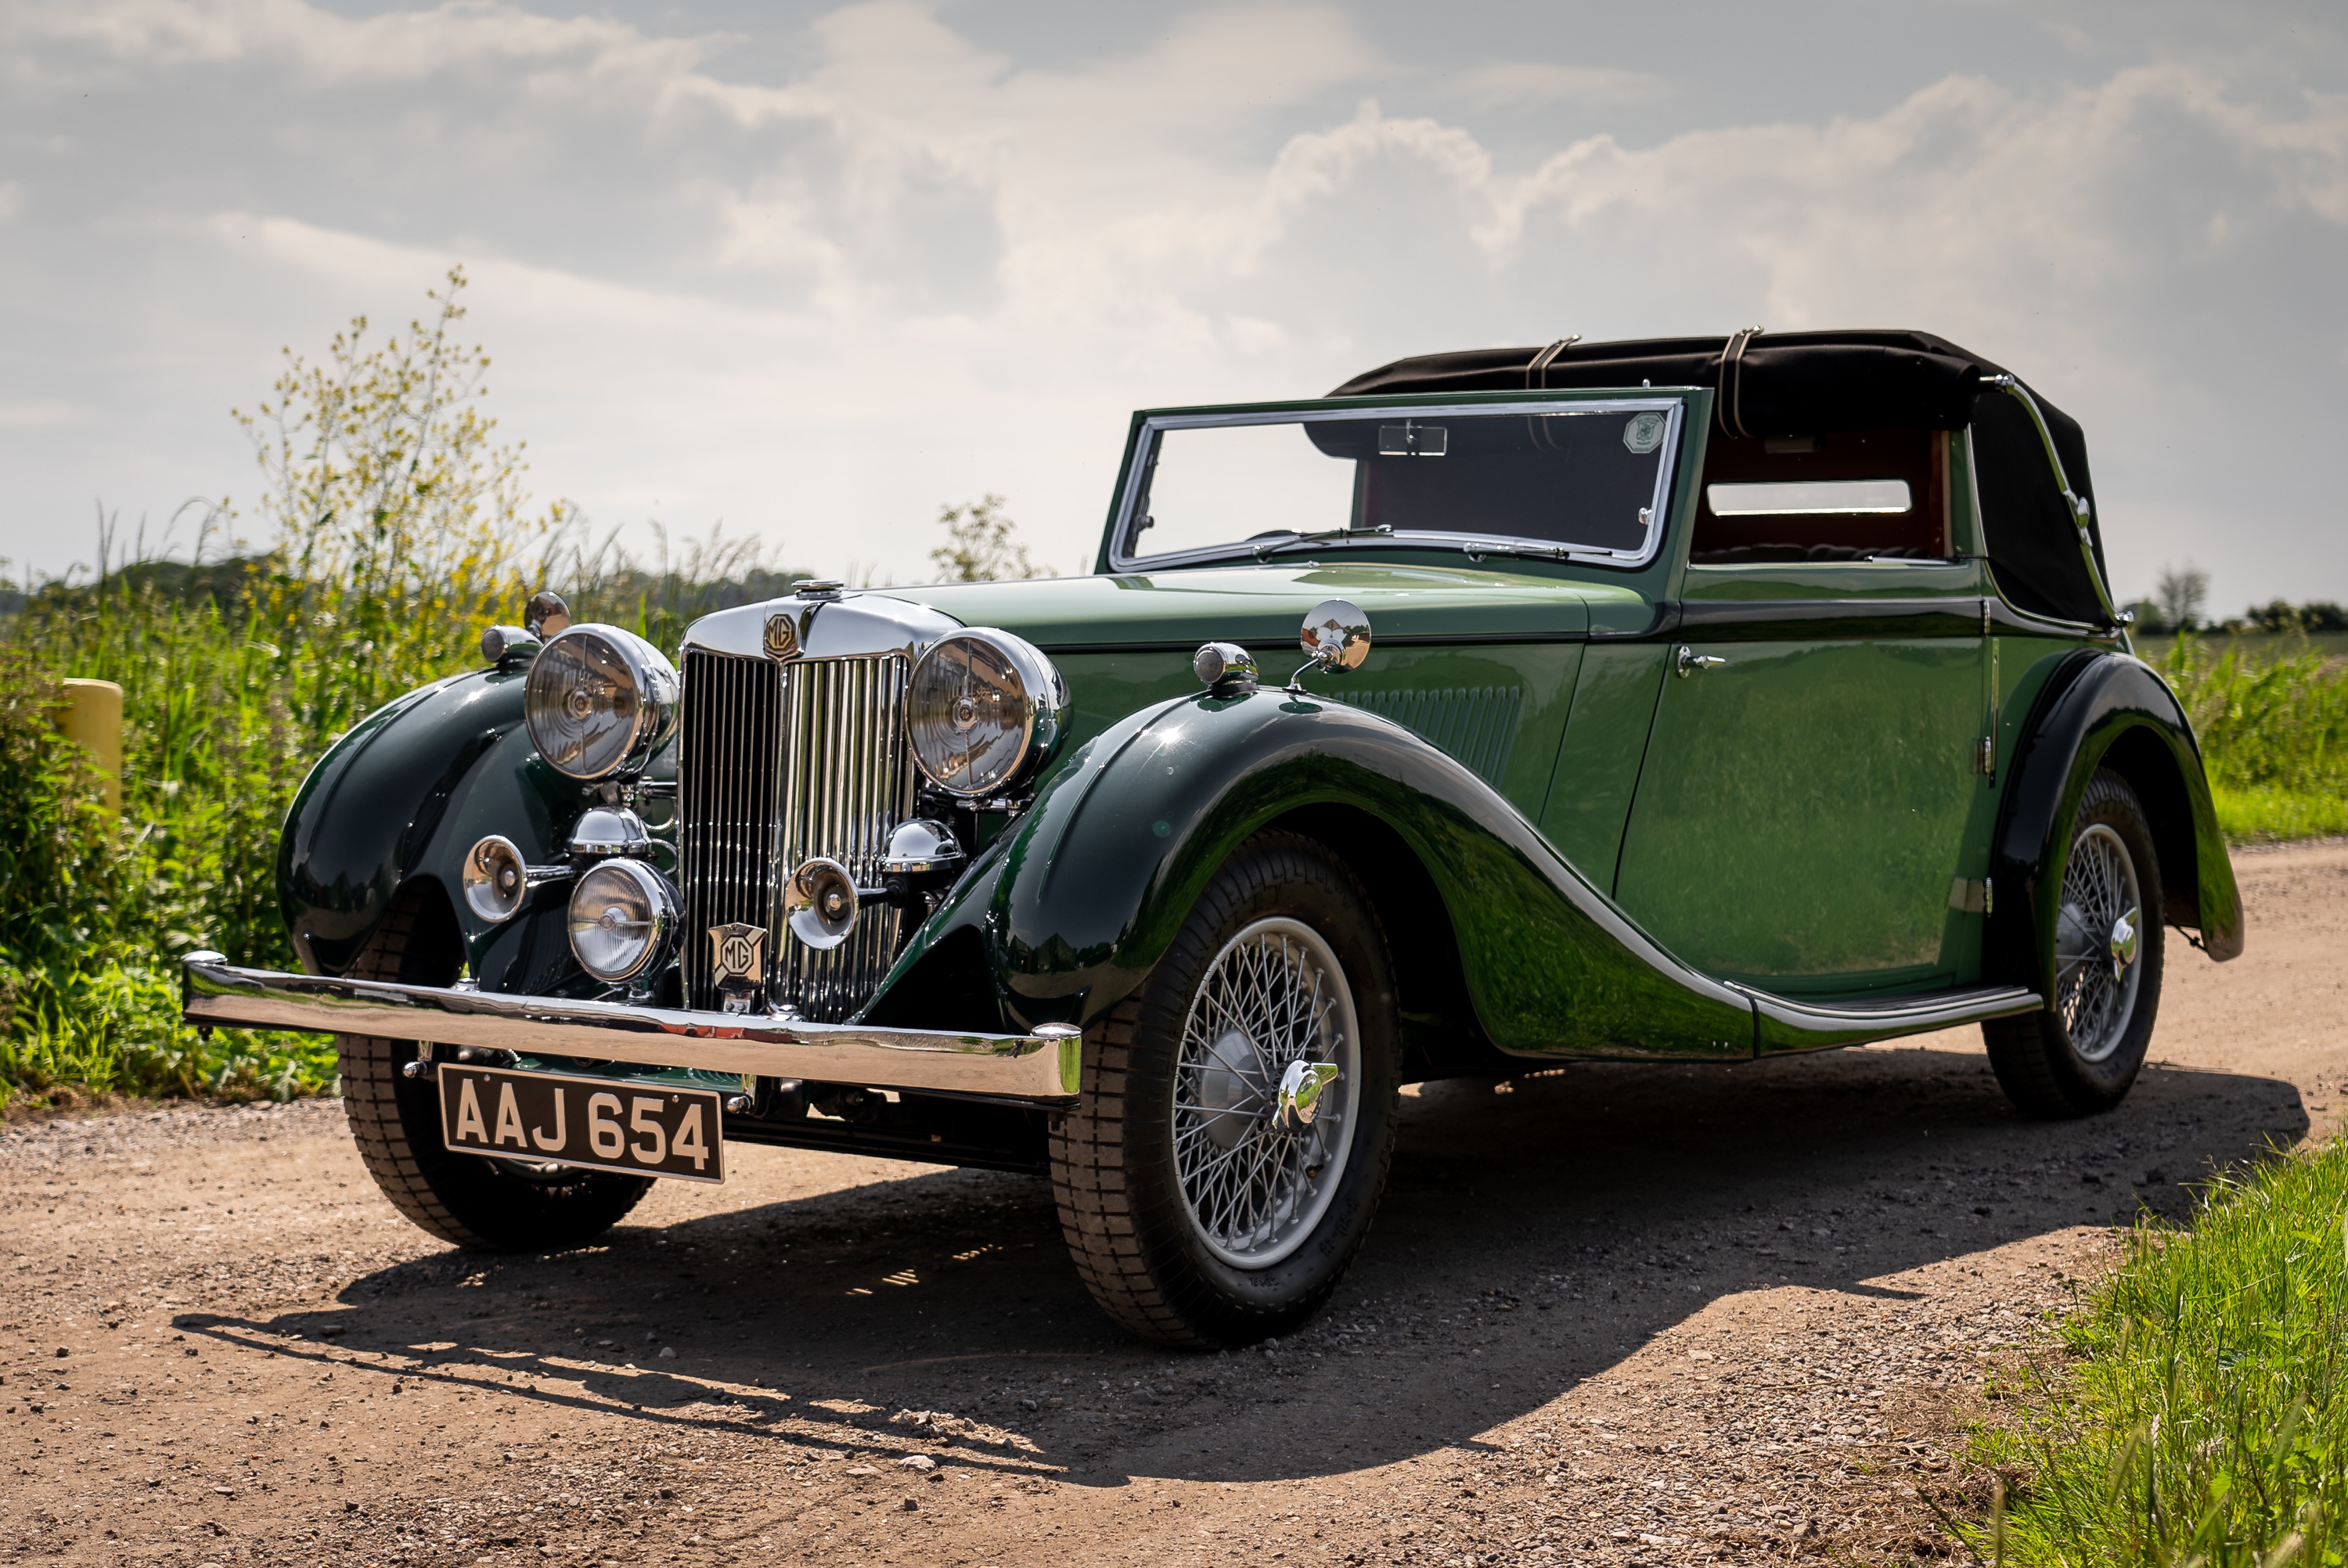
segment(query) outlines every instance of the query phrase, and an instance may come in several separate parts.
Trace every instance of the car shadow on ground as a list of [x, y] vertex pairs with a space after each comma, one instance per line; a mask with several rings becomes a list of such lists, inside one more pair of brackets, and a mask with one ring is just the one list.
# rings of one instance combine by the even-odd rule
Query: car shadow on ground
[[[1329, 1308], [1284, 1347], [1217, 1356], [1168, 1352], [1124, 1337], [1090, 1304], [1064, 1251], [1047, 1184], [1031, 1177], [938, 1171], [660, 1226], [624, 1225], [596, 1249], [539, 1257], [439, 1253], [354, 1281], [340, 1310], [255, 1320], [190, 1314], [186, 1327], [396, 1377], [461, 1381], [517, 1408], [537, 1400], [661, 1428], [723, 1428], [880, 1456], [946, 1440], [958, 1462], [1107, 1485], [1146, 1475], [1232, 1481], [1320, 1476], [1398, 1460], [1460, 1443], [1543, 1406], [1725, 1295], [1791, 1284], [1879, 1298], [1906, 1295], [1884, 1277], [2040, 1235], [2188, 1211], [2194, 1184], [2304, 1134], [2309, 1122], [2295, 1088], [2270, 1079], [2154, 1066], [2116, 1112], [2075, 1122], [2028, 1122], [2007, 1108], [1979, 1051], [1949, 1049], [1936, 1043], [1734, 1065], [1581, 1064], [1497, 1088], [1486, 1081], [1430, 1085], [1410, 1095], [1386, 1203], [1363, 1254]], [[951, 1411], [974, 1426], [914, 1427], [888, 1418], [903, 1410]]]

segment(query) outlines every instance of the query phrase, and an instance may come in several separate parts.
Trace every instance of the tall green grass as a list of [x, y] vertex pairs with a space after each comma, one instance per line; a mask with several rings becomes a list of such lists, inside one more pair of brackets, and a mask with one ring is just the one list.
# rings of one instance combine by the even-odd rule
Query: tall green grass
[[2130, 1235], [2125, 1260], [2065, 1328], [2070, 1367], [2030, 1381], [2024, 1415], [1975, 1433], [1974, 1459], [2019, 1481], [2002, 1509], [1961, 1532], [1982, 1561], [2065, 1568], [2150, 1565], [2259, 1568], [2342, 1563], [2348, 1550], [2348, 1144], [2336, 1141], [2320, 1149], [2273, 1160], [2245, 1179], [2219, 1179], [2188, 1232], [2147, 1223]]
[[2234, 643], [2220, 651], [2188, 632], [2157, 652], [2157, 664], [2184, 703], [2200, 740], [2219, 823], [2229, 838], [2240, 841], [2295, 838], [2348, 833], [2348, 664], [2304, 643], [2263, 657]]
[[[478, 662], [483, 628], [520, 620], [528, 594], [542, 585], [568, 590], [576, 618], [615, 621], [668, 646], [694, 616], [786, 590], [788, 581], [753, 545], [716, 535], [646, 563], [589, 534], [566, 507], [530, 507], [519, 448], [498, 446], [478, 406], [484, 358], [454, 340], [462, 276], [453, 273], [433, 316], [378, 343], [358, 321], [316, 365], [292, 356], [271, 397], [248, 417], [265, 485], [257, 507], [272, 542], [203, 559], [215, 536], [232, 539], [235, 518], [223, 506], [203, 506], [192, 561], [121, 560], [103, 533], [96, 579], [20, 586], [21, 609], [0, 627], [0, 1102], [64, 1086], [134, 1094], [289, 1095], [328, 1088], [335, 1071], [327, 1043], [307, 1036], [224, 1030], [205, 1041], [178, 1020], [177, 955], [208, 946], [242, 963], [290, 968], [294, 958], [275, 905], [274, 871], [278, 833], [300, 780], [333, 740], [385, 701]], [[108, 678], [124, 687], [124, 805], [118, 821], [103, 813], [88, 760], [56, 734], [64, 677]]]

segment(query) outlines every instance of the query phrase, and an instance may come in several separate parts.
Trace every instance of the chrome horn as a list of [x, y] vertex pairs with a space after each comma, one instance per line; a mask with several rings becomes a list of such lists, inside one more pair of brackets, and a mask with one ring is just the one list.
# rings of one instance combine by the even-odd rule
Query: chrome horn
[[819, 856], [804, 862], [792, 875], [785, 886], [784, 905], [790, 931], [802, 944], [820, 951], [841, 946], [854, 929], [860, 908], [860, 891], [847, 868], [835, 859]]

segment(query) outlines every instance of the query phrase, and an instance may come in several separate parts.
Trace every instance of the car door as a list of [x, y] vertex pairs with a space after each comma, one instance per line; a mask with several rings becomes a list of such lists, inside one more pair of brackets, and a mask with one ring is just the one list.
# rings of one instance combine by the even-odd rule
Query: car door
[[1683, 959], [1708, 972], [1789, 994], [1825, 996], [1952, 985], [1969, 959], [1982, 900], [1965, 863], [1983, 781], [1984, 651], [1970, 563], [1875, 562], [1789, 569], [1690, 568], [1681, 636], [1662, 689], [1628, 827], [1617, 886], [1619, 903]]

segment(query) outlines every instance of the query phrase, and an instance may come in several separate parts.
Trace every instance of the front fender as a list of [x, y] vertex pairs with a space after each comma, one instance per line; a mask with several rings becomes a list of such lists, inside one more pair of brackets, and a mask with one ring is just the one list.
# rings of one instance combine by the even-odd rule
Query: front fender
[[[1193, 696], [1135, 713], [1096, 738], [1056, 771], [1030, 810], [973, 867], [947, 906], [926, 922], [865, 1016], [917, 1016], [941, 989], [918, 977], [968, 972], [978, 957], [1006, 1024], [1022, 1030], [1041, 1022], [1095, 1023], [1131, 992], [1164, 952], [1217, 867], [1249, 835], [1301, 808], [1334, 804], [1361, 809], [1392, 827], [1428, 872], [1451, 919], [1471, 1000], [1492, 1043], [1511, 1054], [1750, 1055], [1756, 1034], [1750, 999], [1682, 965], [1586, 881], [1481, 779], [1408, 731], [1356, 708], [1264, 690], [1234, 699]], [[1355, 867], [1369, 881], [1379, 866]]]
[[[326, 751], [294, 797], [281, 840], [276, 876], [281, 908], [299, 959], [310, 973], [345, 974], [356, 961], [389, 910], [401, 886], [417, 876], [433, 876], [453, 899], [464, 850], [485, 833], [503, 833], [533, 862], [554, 858], [585, 803], [587, 792], [539, 760], [523, 727], [521, 672], [476, 671], [446, 679], [397, 698], [359, 723]], [[488, 944], [523, 948], [522, 934], [546, 923], [535, 904], [505, 928], [488, 927], [457, 900], [456, 910], [477, 975]]]
[[2242, 952], [2245, 936], [2240, 895], [2213, 806], [2198, 743], [2178, 699], [2156, 671], [2130, 655], [2081, 651], [2066, 655], [2044, 685], [2027, 721], [1998, 830], [1993, 875], [1999, 893], [1989, 935], [1991, 954], [2002, 977], [2054, 997], [2054, 921], [2068, 852], [2065, 831], [2096, 769], [2109, 764], [2128, 778], [2148, 812], [2160, 856], [2168, 924], [2198, 927], [2203, 946], [2214, 960], [2229, 960]]

